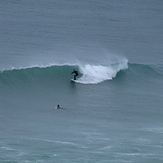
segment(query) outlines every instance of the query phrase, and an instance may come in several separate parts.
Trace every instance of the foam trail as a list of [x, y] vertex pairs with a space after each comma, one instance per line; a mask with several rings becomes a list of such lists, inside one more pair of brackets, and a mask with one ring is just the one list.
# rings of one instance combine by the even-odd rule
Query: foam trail
[[123, 61], [125, 62], [115, 63], [117, 64], [105, 65], [88, 65], [90, 64], [84, 65], [79, 67], [80, 71], [83, 75], [83, 76], [76, 81], [76, 82], [84, 84], [97, 84], [102, 82], [106, 80], [110, 80], [113, 79], [120, 70], [123, 70], [128, 68], [128, 60]]

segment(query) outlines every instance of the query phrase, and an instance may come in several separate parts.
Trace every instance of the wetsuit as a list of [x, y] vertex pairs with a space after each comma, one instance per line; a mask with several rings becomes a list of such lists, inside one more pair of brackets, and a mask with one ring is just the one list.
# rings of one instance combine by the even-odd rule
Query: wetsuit
[[76, 80], [76, 78], [78, 75], [78, 71], [74, 70], [71, 74], [75, 73], [73, 74], [76, 74], [74, 76], [74, 80]]

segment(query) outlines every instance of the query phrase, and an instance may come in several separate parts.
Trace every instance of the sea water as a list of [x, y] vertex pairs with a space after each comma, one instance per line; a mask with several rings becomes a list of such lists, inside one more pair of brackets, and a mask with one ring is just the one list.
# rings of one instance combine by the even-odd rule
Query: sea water
[[[139, 0], [135, 1], [87, 0], [88, 1], [71, 0], [67, 1], [63, 0], [27, 0], [0, 0], [0, 7], [0, 119], [0, 162], [5, 163], [25, 163], [29, 162], [34, 163], [50, 162], [55, 163], [97, 162], [120, 163], [128, 162], [131, 163], [162, 163], [163, 159], [163, 100], [163, 57], [162, 53], [163, 49], [163, 2], [159, 0], [153, 1], [152, 0], [144, 1]], [[71, 82], [73, 69], [79, 70], [79, 75], [75, 83]], [[56, 109], [57, 104], [61, 105], [61, 109]]]

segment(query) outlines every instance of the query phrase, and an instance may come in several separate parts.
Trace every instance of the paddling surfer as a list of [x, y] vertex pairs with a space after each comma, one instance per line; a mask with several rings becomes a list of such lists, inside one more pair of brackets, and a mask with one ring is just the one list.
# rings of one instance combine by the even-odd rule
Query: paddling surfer
[[61, 109], [60, 105], [57, 105], [57, 109]]

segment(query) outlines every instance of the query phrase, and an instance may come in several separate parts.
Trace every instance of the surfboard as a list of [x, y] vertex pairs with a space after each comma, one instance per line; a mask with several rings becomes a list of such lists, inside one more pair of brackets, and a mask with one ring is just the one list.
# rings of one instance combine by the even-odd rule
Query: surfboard
[[71, 82], [76, 82], [76, 80], [72, 79], [71, 78]]

